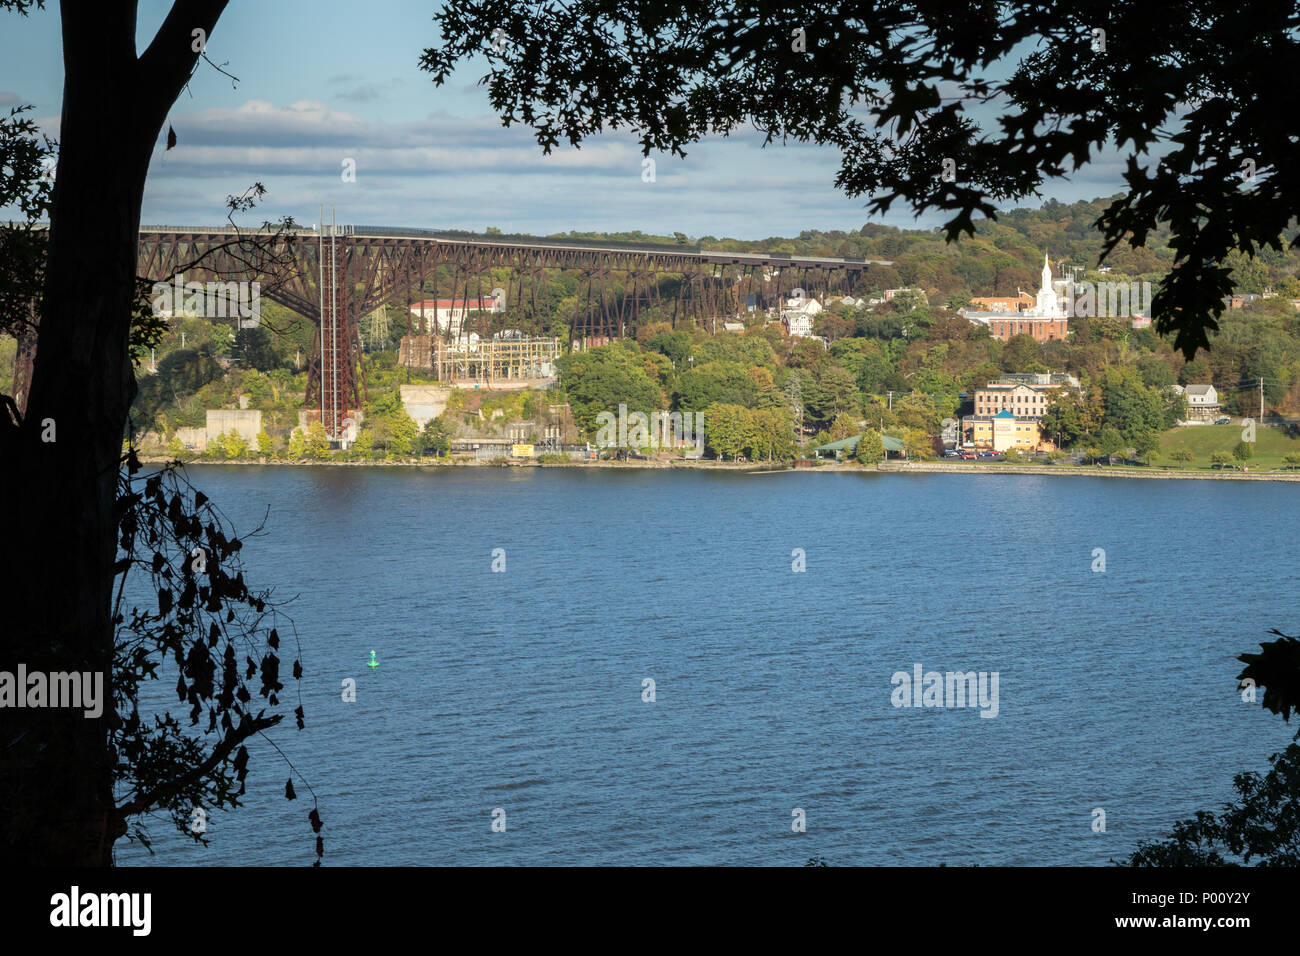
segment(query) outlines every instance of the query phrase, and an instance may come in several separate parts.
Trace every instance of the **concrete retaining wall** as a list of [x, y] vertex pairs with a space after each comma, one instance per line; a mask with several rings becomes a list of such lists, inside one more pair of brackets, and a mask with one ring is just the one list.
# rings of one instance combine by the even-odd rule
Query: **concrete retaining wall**
[[220, 435], [233, 431], [249, 443], [250, 447], [256, 448], [258, 435], [262, 429], [262, 414], [260, 410], [210, 409], [206, 411], [206, 442], [216, 441]]

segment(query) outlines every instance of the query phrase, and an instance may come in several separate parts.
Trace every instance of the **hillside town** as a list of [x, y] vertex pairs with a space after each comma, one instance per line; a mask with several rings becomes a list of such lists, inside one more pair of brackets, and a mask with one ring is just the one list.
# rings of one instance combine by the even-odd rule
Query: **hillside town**
[[[687, 326], [651, 319], [623, 338], [574, 339], [528, 331], [503, 290], [411, 299], [402, 315], [381, 307], [363, 323], [360, 362], [371, 396], [364, 406], [345, 408], [337, 438], [325, 433], [320, 412], [299, 399], [308, 340], [179, 315], [166, 316], [173, 329], [142, 369], [142, 447], [147, 453], [212, 460], [363, 460], [580, 461], [698, 457], [722, 462], [777, 459], [1089, 461], [1244, 467], [1248, 459], [1223, 460], [1238, 446], [1234, 421], [1276, 426], [1274, 459], [1291, 452], [1294, 374], [1243, 365], [1232, 371], [1177, 357], [1150, 327], [1151, 276], [1072, 266], [1038, 249], [1036, 283], [1024, 283], [1028, 268], [1009, 272], [1003, 287], [948, 294], [921, 281], [893, 239], [881, 248], [897, 257], [890, 266], [870, 266], [853, 290], [817, 295], [796, 289], [767, 304], [755, 293], [733, 296], [742, 308]], [[596, 415], [622, 405], [635, 410], [704, 413], [703, 446], [607, 447], [596, 442]], [[1248, 335], [1291, 328], [1300, 309], [1300, 282], [1282, 275], [1278, 290], [1238, 294], [1225, 301], [1225, 316], [1254, 315]], [[1170, 437], [1196, 426], [1208, 426], [1205, 441]], [[782, 269], [766, 268], [763, 282], [780, 283]], [[1214, 382], [1233, 385], [1226, 400]], [[912, 284], [886, 284], [910, 274]]]

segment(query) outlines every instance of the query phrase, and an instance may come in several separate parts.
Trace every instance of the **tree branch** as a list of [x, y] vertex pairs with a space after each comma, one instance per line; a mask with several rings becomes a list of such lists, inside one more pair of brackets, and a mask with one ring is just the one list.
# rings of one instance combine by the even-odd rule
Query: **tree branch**
[[283, 713], [271, 717], [251, 718], [246, 715], [244, 720], [216, 746], [207, 760], [171, 781], [156, 788], [147, 794], [137, 797], [117, 808], [115, 812], [119, 819], [145, 812], [185, 787], [204, 777], [229, 756], [230, 752], [248, 738], [277, 724], [283, 719]]
[[141, 112], [139, 121], [146, 130], [151, 130], [150, 140], [151, 144], [173, 104], [191, 76], [204, 49], [195, 50], [193, 30], [202, 29], [205, 42], [210, 41], [212, 31], [229, 0], [176, 0], [150, 45], [138, 59], [138, 68]]

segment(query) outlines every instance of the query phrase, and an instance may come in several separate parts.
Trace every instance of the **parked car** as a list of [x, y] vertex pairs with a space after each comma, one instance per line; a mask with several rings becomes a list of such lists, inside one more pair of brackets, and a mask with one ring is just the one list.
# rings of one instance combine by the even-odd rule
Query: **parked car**
[[1231, 417], [1223, 417], [1217, 418], [1214, 422], [1215, 425], [1226, 425], [1231, 424]]
[[950, 449], [943, 452], [943, 457], [952, 459], [961, 458], [961, 453], [954, 449]]
[[960, 458], [963, 460], [976, 460], [976, 452], [963, 450], [960, 454]]

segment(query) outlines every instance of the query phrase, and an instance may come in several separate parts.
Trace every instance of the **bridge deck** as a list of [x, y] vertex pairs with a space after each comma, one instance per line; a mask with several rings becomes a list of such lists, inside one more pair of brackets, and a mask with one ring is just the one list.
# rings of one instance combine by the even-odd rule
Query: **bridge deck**
[[[703, 264], [762, 266], [860, 271], [870, 264], [892, 265], [892, 260], [847, 257], [843, 258], [808, 257], [782, 253], [758, 253], [703, 249], [699, 247], [647, 242], [609, 242], [509, 235], [481, 235], [413, 228], [370, 226], [339, 226], [333, 234], [341, 238], [422, 240], [434, 243], [501, 248], [575, 251], [618, 254], [649, 254], [691, 259]], [[195, 237], [267, 234], [265, 230], [237, 230], [231, 227], [160, 225], [141, 225], [140, 232], [179, 235]], [[292, 234], [305, 238], [315, 238], [323, 235], [319, 229], [296, 228]]]

